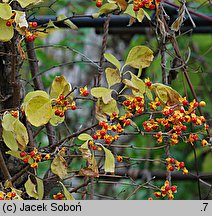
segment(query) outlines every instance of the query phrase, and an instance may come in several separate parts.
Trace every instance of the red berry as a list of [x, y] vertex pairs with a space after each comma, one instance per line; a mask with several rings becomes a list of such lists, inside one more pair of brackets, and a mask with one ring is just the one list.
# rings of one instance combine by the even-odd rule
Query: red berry
[[115, 118], [117, 114], [118, 113], [114, 112], [112, 114]]
[[143, 3], [145, 4], [149, 4], [149, 0], [144, 0]]
[[64, 118], [64, 114], [65, 115], [62, 111], [59, 116], [62, 118], [63, 116]]
[[34, 35], [30, 35], [26, 37], [26, 40], [29, 42], [31, 42], [35, 40], [35, 36]]
[[171, 189], [172, 192], [174, 192], [178, 189], [177, 188], [176, 186], [172, 186]]
[[0, 197], [0, 200], [4, 200], [4, 198], [2, 197]]
[[152, 84], [153, 83], [149, 81], [145, 84], [148, 86], [151, 86]]
[[170, 186], [168, 185], [166, 185], [165, 188], [166, 191], [170, 190]]
[[37, 26], [37, 22], [32, 22], [32, 24], [31, 24], [33, 28], [36, 28]]
[[64, 100], [65, 98], [65, 96], [64, 95], [60, 95], [59, 98], [60, 100]]
[[11, 192], [11, 196], [13, 199], [16, 195], [16, 192], [12, 191], [14, 192]]
[[152, 4], [148, 7], [152, 10], [156, 9], [155, 8], [155, 6], [156, 5]]
[[180, 113], [184, 113], [185, 111], [183, 107], [180, 108]]
[[83, 91], [82, 95], [86, 97], [89, 95], [89, 91], [88, 90], [84, 90], [86, 91]]
[[126, 106], [129, 106], [130, 105], [130, 101], [128, 100], [127, 100], [122, 103]]
[[142, 114], [143, 110], [141, 108], [137, 110], [138, 115], [139, 114]]
[[67, 105], [70, 103], [68, 101], [64, 101], [64, 105], [68, 106]]
[[139, 9], [139, 7], [135, 6], [134, 6], [133, 10], [136, 11], [140, 10]]
[[97, 7], [101, 7], [102, 6], [102, 2], [101, 1], [97, 1], [96, 4]]
[[72, 110], [76, 110], [77, 106], [76, 108], [76, 105], [72, 105], [71, 108]]
[[97, 146], [92, 146], [92, 149], [95, 151], [97, 148]]
[[169, 169], [169, 171], [174, 171], [174, 167], [172, 166], [170, 166]]
[[30, 154], [31, 157], [35, 156], [37, 154], [33, 151], [31, 151]]
[[125, 123], [126, 125], [130, 125], [131, 123], [130, 119], [127, 119]]
[[147, 126], [145, 129], [146, 132], [150, 132], [152, 129], [151, 128]]
[[175, 159], [173, 158], [171, 158], [170, 161], [170, 163], [175, 163]]
[[183, 106], [187, 106], [189, 104], [188, 100], [185, 100], [182, 102]]
[[182, 168], [185, 166], [184, 162], [180, 162], [179, 167]]
[[140, 7], [138, 8], [142, 8], [144, 5], [143, 1], [142, 3], [141, 1], [138, 6]]
[[98, 136], [99, 135], [95, 134], [91, 137], [96, 140], [98, 139]]
[[142, 97], [137, 96], [136, 99], [139, 103], [140, 102], [142, 101]]
[[106, 132], [102, 130], [101, 132], [100, 130], [100, 135], [103, 136], [107, 135], [106, 134]]
[[24, 158], [23, 161], [24, 163], [28, 163], [28, 159], [26, 158]]
[[172, 108], [171, 109], [170, 107], [169, 112], [171, 115], [174, 111], [174, 109]]
[[12, 24], [10, 21], [7, 21], [6, 24], [6, 26], [10, 27]]
[[196, 107], [200, 106], [199, 105], [198, 101], [197, 103], [196, 101], [193, 106]]
[[26, 153], [22, 151], [21, 153], [20, 151], [20, 157], [24, 157], [26, 154]]
[[55, 115], [59, 116], [60, 114], [60, 110], [56, 109], [58, 110], [55, 110]]
[[136, 108], [135, 104], [131, 104], [131, 109], [135, 109]]
[[185, 125], [183, 125], [181, 129], [182, 131], [186, 131], [187, 130], [187, 126]]
[[156, 104], [156, 106], [160, 106], [161, 102], [159, 100]]
[[105, 143], [108, 144], [110, 144], [111, 140], [110, 142], [110, 139], [106, 138], [108, 139], [105, 139]]

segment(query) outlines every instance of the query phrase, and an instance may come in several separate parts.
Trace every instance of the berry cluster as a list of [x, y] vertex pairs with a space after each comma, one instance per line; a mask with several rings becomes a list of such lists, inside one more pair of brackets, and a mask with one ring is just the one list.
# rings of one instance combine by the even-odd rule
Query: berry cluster
[[43, 158], [41, 154], [39, 154], [37, 149], [35, 147], [32, 152], [26, 153], [25, 151], [21, 151], [20, 153], [20, 157], [21, 157], [23, 162], [27, 164], [28, 162], [29, 164], [29, 160], [32, 159], [33, 159], [33, 163], [30, 164], [31, 168], [37, 168], [38, 166], [38, 162], [41, 162], [43, 159], [46, 160], [50, 159], [50, 154], [46, 154]]
[[86, 85], [84, 88], [80, 88], [79, 92], [80, 90], [80, 95], [86, 97], [89, 95], [89, 92]]
[[12, 15], [10, 19], [8, 21], [7, 19], [6, 26], [10, 27], [11, 25], [12, 27], [12, 25], [15, 21], [16, 12], [12, 12]]
[[174, 186], [176, 185], [171, 186], [169, 181], [165, 181], [164, 185], [160, 188], [160, 191], [155, 192], [154, 195], [156, 198], [165, 197], [167, 196], [169, 200], [172, 200], [174, 197], [173, 193], [176, 193], [177, 191], [177, 186]]
[[188, 174], [188, 171], [186, 167], [185, 166], [184, 162], [180, 162], [177, 160], [173, 158], [168, 158], [166, 159], [167, 165], [167, 171], [174, 171], [175, 169], [178, 170], [182, 170], [183, 174]]
[[8, 192], [6, 193], [2, 191], [0, 191], [0, 200], [13, 200], [17, 195], [15, 191]]
[[140, 96], [135, 96], [137, 97], [130, 97], [126, 100], [123, 103], [123, 104], [128, 111], [132, 114], [142, 114], [144, 110], [144, 98]]
[[70, 104], [68, 100], [67, 101], [65, 96], [61, 94], [61, 96], [60, 94], [56, 100], [56, 102], [54, 105], [53, 103], [53, 107], [55, 115], [61, 117], [61, 118], [65, 116], [65, 112], [69, 109], [74, 110], [76, 110], [77, 106], [76, 108], [76, 104], [77, 103], [73, 102]]
[[53, 199], [56, 200], [64, 200], [65, 197], [64, 194], [63, 194], [59, 192], [57, 194], [53, 195]]

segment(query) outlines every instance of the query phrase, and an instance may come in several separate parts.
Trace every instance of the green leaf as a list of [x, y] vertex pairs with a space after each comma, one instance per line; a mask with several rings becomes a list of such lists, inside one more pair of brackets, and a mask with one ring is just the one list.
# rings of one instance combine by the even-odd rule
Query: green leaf
[[209, 152], [206, 157], [205, 157], [203, 162], [202, 165], [202, 171], [205, 173], [212, 173], [212, 156], [211, 152]]
[[128, 6], [124, 13], [125, 14], [127, 14], [134, 18], [136, 18], [136, 14], [134, 10], [133, 9], [133, 4], [128, 4]]
[[148, 99], [152, 101], [153, 99], [152, 93], [150, 89], [148, 88], [146, 88], [146, 93], [145, 91], [147, 98], [148, 96]]
[[105, 4], [104, 4], [98, 12], [93, 14], [92, 15], [93, 18], [97, 18], [101, 15], [103, 14], [107, 14], [117, 9], [119, 7], [114, 3], [107, 3]]
[[110, 53], [105, 53], [104, 55], [105, 59], [111, 63], [115, 66], [116, 66], [119, 71], [121, 67], [121, 64], [115, 56]]
[[41, 200], [43, 199], [44, 193], [44, 187], [43, 180], [41, 180], [41, 179], [36, 177], [37, 185], [37, 189], [38, 199]]
[[145, 46], [134, 46], [130, 51], [127, 57], [127, 59], [125, 65], [129, 65], [133, 67], [138, 69], [140, 68], [144, 68], [149, 67], [152, 61], [154, 56], [153, 55], [153, 51], [147, 47]]
[[83, 133], [79, 135], [78, 138], [80, 140], [85, 141], [93, 139], [92, 138], [89, 134], [85, 133]]
[[9, 41], [13, 38], [14, 34], [14, 30], [12, 25], [10, 26], [6, 26], [6, 24], [7, 20], [4, 20], [0, 18], [0, 41], [5, 42]]
[[145, 10], [141, 8], [140, 10], [142, 10], [144, 14], [147, 18], [150, 22], [151, 21], [151, 17], [149, 15]]
[[57, 21], [63, 21], [63, 23], [67, 25], [67, 26], [73, 30], [78, 30], [78, 28], [68, 17], [63, 14], [61, 15], [59, 15], [57, 19]]
[[14, 151], [17, 151], [18, 149], [18, 144], [15, 138], [14, 133], [10, 131], [6, 131], [4, 128], [3, 131], [2, 137], [4, 142], [8, 148]]
[[102, 145], [101, 145], [105, 153], [105, 159], [104, 168], [105, 172], [107, 172], [114, 173], [115, 171], [115, 159], [113, 155], [110, 150], [109, 150]]
[[105, 72], [107, 81], [108, 82], [108, 86], [109, 88], [114, 85], [121, 82], [121, 78], [117, 69], [110, 68], [106, 68]]
[[[28, 156], [21, 157], [20, 154], [21, 151], [16, 151], [10, 150], [12, 151], [7, 151], [6, 154], [8, 154], [14, 157], [18, 158], [22, 160]], [[31, 157], [28, 161], [29, 165], [30, 164], [34, 163], [34, 161]]]
[[105, 114], [110, 115], [114, 112], [117, 112], [115, 113], [119, 114], [119, 109], [118, 109], [116, 100], [112, 99], [108, 104], [102, 104], [102, 110]]
[[62, 180], [67, 174], [67, 167], [65, 159], [60, 155], [57, 155], [53, 160], [51, 164], [51, 170], [54, 174], [58, 175]]
[[24, 186], [26, 190], [26, 192], [29, 196], [34, 198], [37, 199], [39, 198], [38, 191], [37, 193], [35, 184], [33, 184], [30, 178], [30, 176], [28, 176], [28, 179], [24, 185]]
[[139, 10], [137, 14], [137, 20], [140, 22], [142, 22], [144, 18], [145, 14], [144, 16], [144, 11], [140, 9]]
[[17, 0], [21, 6], [23, 8], [24, 8], [30, 5], [31, 4], [37, 4], [43, 1], [41, 0]]
[[72, 195], [63, 184], [62, 182], [58, 182], [62, 185], [63, 189], [63, 191], [66, 198], [66, 200], [75, 200], [73, 196]]
[[51, 160], [46, 160], [48, 161], [44, 161], [37, 163], [39, 164], [37, 170], [37, 176], [41, 178], [44, 178], [45, 175], [48, 170], [50, 169], [51, 165]]
[[9, 20], [11, 18], [12, 14], [12, 9], [10, 5], [5, 3], [0, 3], [0, 18], [4, 19], [5, 20]]
[[33, 125], [37, 127], [38, 127], [45, 124], [49, 122], [49, 121], [52, 116], [52, 107], [50, 98], [48, 98], [41, 96], [38, 96], [34, 97], [30, 100], [28, 102], [25, 107], [25, 113], [28, 121]]
[[111, 94], [113, 90], [103, 87], [95, 87], [91, 89], [91, 93], [94, 97], [98, 98], [102, 98], [102, 100], [105, 104], [109, 103], [112, 99]]
[[[50, 94], [51, 98], [55, 98], [55, 99], [59, 96], [61, 95], [66, 96], [70, 93], [72, 89], [71, 85], [66, 79], [64, 76], [56, 76], [52, 83], [50, 91]], [[72, 101], [73, 97], [74, 96], [70, 95], [66, 98], [70, 101]]]

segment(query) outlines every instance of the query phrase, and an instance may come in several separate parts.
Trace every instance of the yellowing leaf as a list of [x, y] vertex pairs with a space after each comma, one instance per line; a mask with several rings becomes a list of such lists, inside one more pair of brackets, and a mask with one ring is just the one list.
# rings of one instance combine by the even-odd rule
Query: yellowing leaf
[[125, 79], [121, 82], [124, 82], [122, 83], [126, 85], [126, 87], [130, 88], [135, 91], [138, 92], [139, 91], [138, 87], [134, 85], [132, 81], [127, 79]]
[[148, 99], [152, 101], [153, 99], [152, 93], [150, 89], [146, 87], [146, 92], [145, 90], [146, 95], [148, 98]]
[[98, 98], [102, 98], [102, 100], [105, 104], [109, 103], [112, 99], [111, 94], [113, 90], [103, 87], [95, 87], [91, 89], [91, 93], [94, 97]]
[[65, 117], [66, 116], [62, 117], [55, 115], [55, 113], [53, 109], [52, 111], [52, 116], [50, 120], [50, 124], [54, 126], [56, 126], [62, 123], [63, 121], [64, 123], [65, 118]]
[[79, 149], [82, 155], [83, 159], [87, 160], [89, 163], [91, 160], [91, 152], [89, 148], [88, 147], [88, 139], [86, 142], [79, 147]]
[[[58, 76], [53, 80], [52, 85], [50, 90], [50, 94], [51, 98], [55, 98], [56, 99], [59, 95], [63, 94], [62, 95], [66, 96], [71, 92], [72, 88], [70, 83], [68, 82], [67, 81], [64, 76]], [[69, 99], [70, 101], [72, 100], [72, 96], [70, 95], [66, 98]]]
[[139, 10], [137, 14], [137, 20], [140, 22], [142, 22], [144, 18], [145, 14], [144, 16], [144, 11], [140, 9]]
[[5, 3], [0, 3], [0, 18], [4, 19], [5, 20], [9, 20], [11, 18], [12, 14], [12, 9], [10, 5]]
[[118, 6], [116, 4], [112, 3], [108, 3], [104, 4], [98, 12], [93, 14], [92, 15], [93, 18], [97, 18], [101, 15], [103, 14], [107, 14], [117, 9]]
[[102, 109], [103, 113], [106, 113], [104, 114], [110, 115], [114, 112], [117, 112], [115, 113], [119, 114], [119, 109], [118, 109], [116, 100], [112, 99], [108, 104], [102, 104]]
[[83, 133], [79, 135], [78, 138], [80, 140], [85, 141], [93, 139], [92, 138], [89, 134], [85, 133]]
[[28, 121], [33, 125], [37, 127], [38, 127], [47, 123], [49, 123], [48, 122], [52, 116], [52, 107], [50, 98], [48, 98], [41, 96], [38, 96], [34, 97], [30, 100], [28, 102], [25, 107], [25, 113]]
[[107, 172], [114, 173], [115, 171], [115, 160], [113, 155], [110, 150], [109, 150], [102, 145], [101, 145], [105, 153], [105, 159], [104, 168], [105, 172]]
[[73, 196], [72, 195], [63, 184], [62, 182], [58, 182], [62, 185], [63, 189], [64, 195], [66, 198], [66, 200], [75, 200]]
[[125, 65], [129, 65], [133, 67], [138, 69], [140, 68], [144, 68], [149, 67], [152, 61], [154, 56], [153, 55], [153, 51], [147, 47], [145, 46], [134, 46], [130, 51], [127, 57], [127, 59]]
[[124, 0], [116, 0], [116, 1], [118, 5], [121, 9], [123, 11], [125, 11], [128, 5], [126, 1]]
[[125, 14], [127, 14], [134, 18], [136, 18], [136, 14], [134, 10], [133, 9], [133, 4], [128, 4], [128, 6], [124, 13]]
[[63, 14], [61, 15], [59, 15], [57, 19], [57, 21], [61, 21], [64, 20], [63, 23], [67, 25], [67, 26], [73, 30], [78, 30], [78, 28], [68, 17]]
[[142, 95], [145, 91], [145, 82], [144, 84], [143, 80], [139, 79], [137, 76], [130, 72], [131, 76], [131, 80], [134, 86], [136, 86], [136, 87], [139, 91]]
[[153, 89], [156, 95], [159, 99], [161, 103], [162, 106], [168, 105], [166, 106], [171, 106], [175, 105], [179, 103], [179, 99], [181, 96], [177, 91], [173, 89], [169, 86], [168, 86], [160, 83], [156, 83], [152, 85], [153, 87]]
[[117, 69], [119, 69], [120, 71], [121, 65], [121, 64], [115, 56], [110, 53], [105, 53], [104, 55], [105, 59], [117, 67]]
[[10, 26], [6, 26], [6, 23], [7, 21], [0, 18], [0, 41], [5, 42], [9, 41], [14, 35], [14, 30], [12, 25]]
[[16, 140], [13, 132], [11, 131], [6, 131], [4, 128], [3, 131], [2, 137], [4, 142], [8, 148], [14, 151], [17, 151], [18, 149], [18, 144]]
[[14, 131], [14, 125], [13, 125], [16, 120], [17, 122], [17, 118], [13, 117], [10, 113], [6, 112], [8, 113], [5, 112], [2, 120], [2, 125], [3, 129], [4, 129], [8, 131]]
[[38, 192], [37, 194], [35, 183], [34, 185], [30, 178], [30, 176], [28, 176], [28, 179], [24, 185], [25, 189], [26, 189], [26, 193], [31, 197], [36, 198], [34, 199], [38, 199], [39, 195], [38, 197]]
[[37, 4], [43, 1], [41, 0], [17, 0], [21, 6], [23, 8], [24, 8], [30, 5], [31, 4]]
[[37, 189], [38, 199], [41, 200], [43, 199], [44, 193], [44, 187], [43, 180], [41, 180], [41, 179], [36, 177], [37, 185]]
[[53, 160], [51, 164], [51, 170], [54, 174], [58, 175], [62, 180], [67, 174], [67, 167], [65, 159], [60, 155], [57, 155]]
[[98, 121], [107, 121], [107, 117], [103, 111], [102, 110], [102, 106], [103, 102], [98, 99], [98, 100], [95, 107], [95, 116]]
[[117, 69], [110, 68], [106, 68], [105, 72], [107, 81], [108, 82], [108, 86], [109, 88], [115, 84], [116, 84], [121, 82], [121, 78], [119, 74]]

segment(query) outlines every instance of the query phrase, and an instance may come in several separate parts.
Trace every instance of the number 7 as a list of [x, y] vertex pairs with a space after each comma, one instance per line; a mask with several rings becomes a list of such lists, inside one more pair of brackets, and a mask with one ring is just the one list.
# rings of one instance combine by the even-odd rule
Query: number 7
[[205, 212], [208, 205], [208, 203], [203, 203], [203, 205], [205, 205], [204, 210]]

